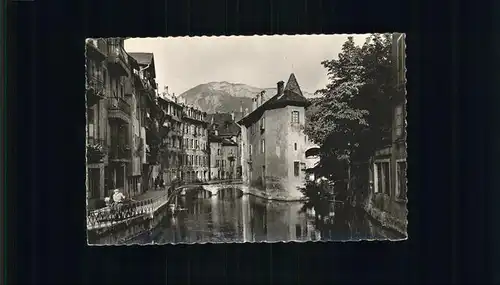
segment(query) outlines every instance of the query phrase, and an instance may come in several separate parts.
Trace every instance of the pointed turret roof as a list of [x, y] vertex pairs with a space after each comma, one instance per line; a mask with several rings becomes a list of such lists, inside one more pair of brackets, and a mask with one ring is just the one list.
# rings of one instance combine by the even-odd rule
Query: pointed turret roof
[[303, 96], [300, 87], [294, 74], [295, 73], [292, 73], [289, 78], [287, 83], [284, 89], [284, 91], [289, 91], [298, 95]]
[[292, 72], [282, 94], [277, 94], [268, 100], [263, 104], [256, 109], [238, 122], [240, 124], [247, 125], [259, 119], [263, 112], [266, 110], [281, 108], [285, 107], [289, 105], [298, 106], [302, 106], [306, 107], [310, 105], [310, 102], [303, 96], [296, 78]]

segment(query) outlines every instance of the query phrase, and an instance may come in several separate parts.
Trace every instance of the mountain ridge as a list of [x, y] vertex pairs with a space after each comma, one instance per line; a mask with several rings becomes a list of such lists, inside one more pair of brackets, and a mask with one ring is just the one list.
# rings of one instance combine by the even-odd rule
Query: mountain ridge
[[[242, 83], [232, 83], [225, 81], [215, 81], [197, 85], [177, 96], [186, 102], [195, 106], [208, 113], [214, 113], [218, 112], [229, 113], [233, 111], [238, 112], [247, 108], [250, 110], [252, 106], [252, 99], [258, 94], [263, 91], [266, 91], [265, 99], [269, 99], [277, 93], [276, 88], [261, 88], [252, 86]], [[313, 98], [317, 97], [313, 93], [302, 90], [303, 95], [307, 98]]]

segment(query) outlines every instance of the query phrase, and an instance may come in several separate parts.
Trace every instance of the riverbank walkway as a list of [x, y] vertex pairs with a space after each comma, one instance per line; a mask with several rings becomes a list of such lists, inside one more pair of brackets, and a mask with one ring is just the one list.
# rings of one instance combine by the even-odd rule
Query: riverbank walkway
[[175, 191], [169, 195], [169, 185], [160, 189], [152, 189], [144, 193], [132, 197], [133, 201], [131, 203], [123, 205], [119, 210], [114, 210], [108, 207], [98, 209], [87, 212], [87, 230], [99, 229], [109, 227], [118, 224], [127, 222], [138, 217], [138, 216], [152, 214], [169, 202], [171, 198], [187, 187], [192, 187], [204, 185], [227, 183], [232, 183], [242, 181], [237, 179], [230, 180], [218, 180], [196, 183], [188, 183], [177, 187]]

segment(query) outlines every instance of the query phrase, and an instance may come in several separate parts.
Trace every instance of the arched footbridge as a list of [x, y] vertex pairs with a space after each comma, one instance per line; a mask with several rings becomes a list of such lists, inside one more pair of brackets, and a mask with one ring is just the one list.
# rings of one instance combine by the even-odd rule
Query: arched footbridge
[[230, 182], [208, 183], [196, 185], [184, 185], [179, 187], [175, 189], [173, 193], [170, 193], [168, 201], [170, 203], [175, 197], [182, 196], [192, 197], [207, 198], [215, 196], [225, 197], [226, 196], [241, 196], [247, 194], [251, 192], [249, 187], [240, 181], [235, 182]]

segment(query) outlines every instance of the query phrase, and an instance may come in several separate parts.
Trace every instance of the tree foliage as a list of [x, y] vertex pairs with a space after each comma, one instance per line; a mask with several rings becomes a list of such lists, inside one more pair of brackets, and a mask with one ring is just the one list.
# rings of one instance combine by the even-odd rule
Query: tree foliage
[[323, 61], [322, 65], [326, 68], [330, 83], [325, 88], [317, 91], [321, 96], [313, 101], [307, 112], [308, 120], [305, 129], [306, 134], [316, 143], [321, 146], [321, 165], [326, 168], [334, 167], [341, 168], [340, 161], [363, 160], [372, 155], [374, 151], [388, 142], [384, 138], [389, 138], [391, 122], [391, 98], [395, 91], [393, 82], [395, 76], [391, 58], [391, 46], [392, 40], [390, 35], [371, 35], [362, 46], [355, 45], [353, 38], [349, 37], [343, 45], [342, 50], [337, 59]]

